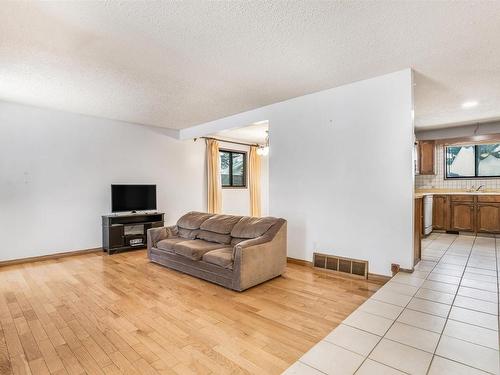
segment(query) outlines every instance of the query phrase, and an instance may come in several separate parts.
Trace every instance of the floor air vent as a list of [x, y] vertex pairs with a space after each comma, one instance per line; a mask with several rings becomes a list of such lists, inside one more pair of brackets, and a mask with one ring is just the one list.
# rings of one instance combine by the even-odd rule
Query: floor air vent
[[315, 267], [332, 271], [353, 275], [367, 279], [368, 277], [368, 261], [359, 260], [324, 254], [314, 253], [313, 263]]

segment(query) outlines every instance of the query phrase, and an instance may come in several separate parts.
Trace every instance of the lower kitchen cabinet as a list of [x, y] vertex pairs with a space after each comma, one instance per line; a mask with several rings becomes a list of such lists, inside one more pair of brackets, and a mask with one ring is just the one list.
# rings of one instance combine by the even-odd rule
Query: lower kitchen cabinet
[[492, 204], [482, 203], [477, 204], [477, 232], [490, 233], [500, 233], [500, 204], [490, 203]]
[[500, 234], [500, 195], [433, 195], [433, 229], [466, 232], [487, 233]]
[[452, 202], [450, 205], [450, 230], [457, 231], [469, 231], [473, 232], [475, 229], [475, 208], [473, 203]]
[[433, 220], [432, 218], [433, 229], [443, 230], [447, 230], [449, 226], [448, 224], [449, 222], [448, 218], [449, 216], [449, 199], [447, 195], [434, 195], [433, 198]]

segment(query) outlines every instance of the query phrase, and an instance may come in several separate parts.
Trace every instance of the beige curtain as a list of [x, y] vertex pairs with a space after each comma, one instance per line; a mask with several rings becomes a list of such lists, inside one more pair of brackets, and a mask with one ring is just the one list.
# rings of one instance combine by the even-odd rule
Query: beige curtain
[[260, 157], [257, 153], [257, 146], [251, 146], [249, 156], [249, 177], [250, 199], [250, 206], [251, 216], [260, 217], [261, 215], [261, 161]]
[[207, 164], [207, 183], [208, 181], [207, 191], [208, 195], [207, 200], [207, 208], [209, 213], [220, 213], [222, 201], [221, 186], [220, 172], [219, 145], [218, 141], [211, 139], [207, 139], [206, 144], [207, 156], [206, 154]]

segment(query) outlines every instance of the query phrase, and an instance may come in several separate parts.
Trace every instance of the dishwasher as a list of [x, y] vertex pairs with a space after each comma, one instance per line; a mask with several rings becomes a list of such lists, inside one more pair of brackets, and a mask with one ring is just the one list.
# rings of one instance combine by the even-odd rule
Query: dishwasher
[[426, 195], [423, 199], [423, 208], [424, 214], [423, 212], [424, 220], [424, 234], [427, 235], [431, 233], [432, 232], [432, 228], [433, 206], [433, 196], [431, 195]]

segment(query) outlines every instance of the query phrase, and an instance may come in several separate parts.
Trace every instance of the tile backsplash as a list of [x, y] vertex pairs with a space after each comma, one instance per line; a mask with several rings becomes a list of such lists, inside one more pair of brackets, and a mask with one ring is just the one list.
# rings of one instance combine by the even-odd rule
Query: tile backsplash
[[415, 175], [415, 187], [427, 189], [433, 188], [446, 189], [468, 189], [474, 186], [476, 188], [483, 184], [485, 189], [500, 189], [500, 178], [476, 179], [444, 179], [444, 148], [441, 144], [436, 146], [435, 161], [435, 169], [436, 175]]

